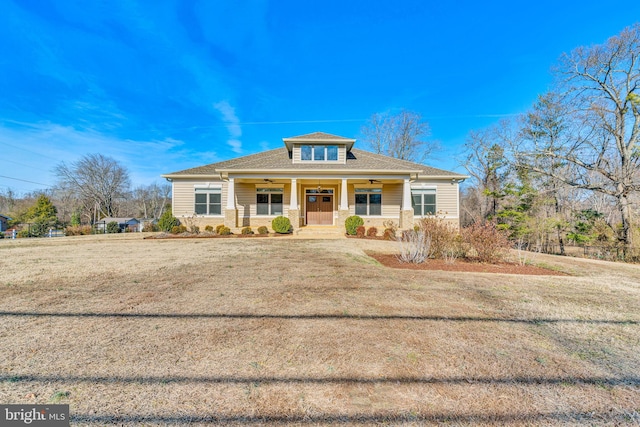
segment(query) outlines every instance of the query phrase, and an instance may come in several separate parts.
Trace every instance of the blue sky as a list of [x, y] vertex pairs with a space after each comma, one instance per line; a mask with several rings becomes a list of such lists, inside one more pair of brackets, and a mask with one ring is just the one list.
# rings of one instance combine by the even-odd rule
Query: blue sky
[[579, 46], [601, 43], [640, 18], [640, 2], [624, 0], [609, 4], [598, 1], [567, 2], [542, 0], [534, 2], [500, 1], [274, 1], [212, 0], [140, 1], [130, 0], [94, 1], [0, 0], [0, 192], [10, 188], [19, 194], [45, 188], [56, 182], [53, 167], [63, 161], [70, 163], [89, 153], [101, 153], [114, 158], [129, 169], [134, 186], [159, 182], [162, 174], [283, 146], [281, 138], [317, 131], [358, 138], [362, 127], [373, 113], [406, 109], [419, 112], [432, 128], [432, 138], [441, 142], [442, 150], [428, 164], [463, 172], [454, 160], [469, 131], [489, 126], [501, 119], [524, 112], [553, 81], [549, 71], [561, 54]]

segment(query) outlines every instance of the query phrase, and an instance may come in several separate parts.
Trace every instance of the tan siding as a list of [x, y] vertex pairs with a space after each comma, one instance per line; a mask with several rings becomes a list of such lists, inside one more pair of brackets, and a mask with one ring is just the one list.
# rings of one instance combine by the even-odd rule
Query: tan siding
[[309, 144], [295, 144], [292, 149], [292, 163], [302, 163], [301, 156], [301, 145], [338, 145], [338, 162], [332, 161], [326, 163], [333, 164], [337, 163], [346, 164], [346, 146], [342, 145], [334, 144], [319, 144], [310, 142]]
[[382, 216], [385, 217], [399, 218], [401, 208], [402, 204], [403, 186], [402, 184], [391, 184], [387, 185], [383, 185], [382, 204]]
[[458, 184], [451, 184], [451, 181], [447, 180], [422, 180], [412, 183], [413, 188], [424, 183], [427, 187], [436, 187], [436, 208], [437, 212], [449, 218], [459, 218], [458, 205]]
[[457, 192], [458, 184], [453, 185], [449, 182], [441, 182], [437, 184], [436, 210], [448, 217], [458, 217]]
[[185, 216], [191, 216], [194, 214], [195, 204], [195, 185], [222, 184], [222, 211], [224, 211], [226, 205], [227, 183], [219, 180], [202, 181], [198, 180], [173, 180], [172, 197], [172, 203], [173, 215], [179, 218]]
[[292, 163], [300, 163], [301, 159], [301, 149], [299, 144], [295, 144], [292, 149]]
[[338, 146], [338, 162], [342, 164], [345, 164], [346, 162], [346, 146]]
[[238, 217], [242, 224], [242, 218], [255, 216], [256, 208], [256, 199], [255, 184], [237, 183], [235, 184], [236, 198], [236, 205], [238, 212]]
[[[256, 185], [252, 183], [236, 183], [235, 189], [236, 191], [236, 204], [238, 211], [238, 217], [241, 225], [249, 225], [253, 227], [257, 225], [270, 225], [271, 220], [276, 216], [257, 216], [256, 189]], [[283, 215], [287, 217], [290, 203], [290, 184], [284, 184], [283, 209]]]
[[[388, 219], [392, 219], [397, 223], [400, 217], [400, 211], [402, 204], [402, 196], [403, 188], [402, 184], [383, 184], [382, 203], [382, 213], [381, 217], [375, 216], [368, 217], [371, 221], [365, 221], [366, 225], [370, 223], [374, 226], [374, 223], [381, 225], [383, 220]], [[349, 211], [350, 215], [355, 215], [355, 186], [349, 183], [348, 188], [348, 195]], [[375, 221], [376, 218], [384, 218], [380, 221]]]

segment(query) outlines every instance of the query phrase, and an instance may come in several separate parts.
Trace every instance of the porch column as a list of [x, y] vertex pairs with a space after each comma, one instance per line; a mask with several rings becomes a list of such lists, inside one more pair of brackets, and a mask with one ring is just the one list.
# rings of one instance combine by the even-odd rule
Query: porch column
[[349, 215], [348, 194], [348, 190], [347, 179], [343, 178], [341, 181], [341, 187], [340, 202], [338, 214], [338, 220], [336, 225], [343, 227], [345, 223], [346, 219]]
[[411, 201], [411, 194], [410, 179], [404, 179], [403, 188], [403, 195], [402, 208], [400, 214], [400, 222], [399, 226], [403, 229], [408, 229], [414, 226], [414, 213]]
[[226, 208], [224, 214], [224, 226], [231, 228], [237, 228], [237, 214], [235, 204], [235, 184], [233, 178], [228, 178], [227, 195], [227, 201]]
[[292, 177], [291, 182], [290, 204], [288, 212], [288, 217], [292, 226], [297, 229], [300, 225], [300, 212], [298, 207], [297, 184], [297, 179], [293, 178]]

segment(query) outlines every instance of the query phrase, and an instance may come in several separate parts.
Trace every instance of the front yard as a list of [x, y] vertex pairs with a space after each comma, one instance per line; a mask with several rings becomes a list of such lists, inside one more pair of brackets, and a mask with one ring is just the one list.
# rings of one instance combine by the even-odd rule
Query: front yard
[[395, 252], [393, 242], [351, 239], [331, 240], [275, 239], [193, 239], [143, 240], [140, 234], [4, 241], [0, 242], [0, 403], [69, 403], [73, 425], [181, 425], [185, 424], [318, 425], [422, 425], [446, 423], [454, 425], [594, 425], [640, 423], [640, 266], [540, 255], [537, 260], [572, 276], [533, 276], [392, 269], [379, 264], [364, 251]]

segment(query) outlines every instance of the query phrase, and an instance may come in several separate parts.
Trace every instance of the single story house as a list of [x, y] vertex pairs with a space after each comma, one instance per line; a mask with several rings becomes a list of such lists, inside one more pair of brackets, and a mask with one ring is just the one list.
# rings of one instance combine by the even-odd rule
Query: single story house
[[359, 215], [365, 220], [365, 226], [383, 227], [385, 222], [392, 221], [403, 230], [412, 227], [416, 218], [438, 214], [459, 226], [459, 185], [467, 176], [354, 148], [355, 139], [317, 132], [283, 139], [284, 147], [251, 155], [162, 175], [172, 183], [172, 203], [173, 215], [178, 218], [193, 217], [193, 223], [200, 226], [223, 224], [230, 228], [268, 226], [276, 216], [283, 215], [289, 218], [294, 228], [309, 226], [328, 226], [343, 227], [348, 216]]
[[138, 231], [140, 223], [139, 219], [133, 218], [106, 217], [95, 224], [97, 229], [104, 231], [107, 225], [112, 222], [117, 222], [121, 232], [125, 232], [128, 228], [129, 231]]
[[8, 221], [12, 220], [11, 219], [10, 217], [0, 214], [0, 232], [6, 231], [8, 227]]

